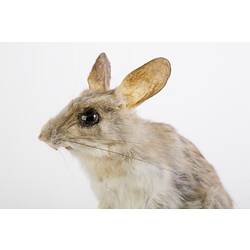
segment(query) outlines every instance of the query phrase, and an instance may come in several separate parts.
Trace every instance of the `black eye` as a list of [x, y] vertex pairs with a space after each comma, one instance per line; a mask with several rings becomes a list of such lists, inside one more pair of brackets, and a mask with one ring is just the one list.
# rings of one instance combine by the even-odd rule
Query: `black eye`
[[84, 111], [78, 114], [78, 119], [80, 126], [85, 127], [90, 127], [96, 124], [100, 121], [100, 116], [98, 112], [94, 109], [93, 108], [89, 108]]

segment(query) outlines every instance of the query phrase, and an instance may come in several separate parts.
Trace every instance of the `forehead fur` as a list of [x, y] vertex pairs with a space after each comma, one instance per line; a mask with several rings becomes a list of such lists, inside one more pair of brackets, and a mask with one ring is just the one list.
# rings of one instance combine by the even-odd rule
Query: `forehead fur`
[[72, 104], [79, 109], [82, 109], [90, 107], [93, 108], [100, 109], [103, 111], [111, 111], [117, 109], [119, 105], [119, 100], [115, 94], [113, 90], [102, 92], [95, 92], [88, 90], [86, 90], [82, 92], [80, 96], [72, 101]]

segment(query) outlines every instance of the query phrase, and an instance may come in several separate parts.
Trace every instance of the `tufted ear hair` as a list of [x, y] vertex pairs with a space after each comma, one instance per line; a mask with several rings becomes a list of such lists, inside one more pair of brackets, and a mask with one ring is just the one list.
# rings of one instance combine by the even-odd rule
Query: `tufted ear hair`
[[105, 53], [101, 53], [96, 60], [95, 64], [93, 66], [88, 78], [89, 89], [95, 91], [105, 91], [109, 89], [111, 75], [110, 70], [111, 72], [109, 61]]
[[121, 84], [116, 88], [115, 93], [123, 98], [124, 102], [124, 106], [128, 108], [133, 108], [140, 104], [160, 91], [166, 84], [171, 72], [171, 68], [170, 64], [168, 60], [164, 58], [157, 58], [152, 60], [133, 71], [125, 77]]

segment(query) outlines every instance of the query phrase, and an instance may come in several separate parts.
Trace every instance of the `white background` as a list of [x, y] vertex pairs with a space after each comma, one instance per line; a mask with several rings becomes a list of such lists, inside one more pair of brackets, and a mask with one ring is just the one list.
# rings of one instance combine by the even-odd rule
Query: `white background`
[[194, 142], [209, 161], [213, 164], [226, 188], [239, 208], [250, 208], [250, 190], [249, 129], [250, 125], [249, 110], [249, 92], [250, 76], [249, 72], [250, 58], [250, 44], [177, 43], [173, 44], [167, 43], [105, 43], [90, 44], [0, 44], [0, 91], [1, 135], [0, 146], [1, 150], [0, 165], [0, 208], [95, 208], [97, 203], [82, 169], [78, 166], [78, 162], [66, 152], [56, 152], [37, 139], [41, 126], [67, 104], [70, 100], [78, 95], [87, 86], [86, 79], [94, 61], [100, 52], [106, 52], [111, 62], [112, 68], [112, 87], [117, 86], [124, 76], [132, 70], [155, 57], [162, 56], [168, 58], [172, 65], [172, 74], [166, 87], [159, 94], [143, 104], [138, 108], [138, 112], [143, 118], [170, 123], [182, 134]]
[[[191, 41], [250, 42], [249, 24], [250, 20], [249, 12], [250, 4], [249, 0], [212, 0], [208, 1], [192, 0], [166, 0], [142, 1], [127, 0], [122, 2], [114, 0], [101, 1], [97, 0], [86, 1], [78, 0], [45, 0], [41, 1], [27, 0], [20, 1], [16, 0], [2, 1], [0, 3], [0, 29], [0, 41], [30, 42], [95, 41]], [[249, 238], [250, 210], [171, 210], [121, 210], [43, 210], [7, 210], [0, 209], [0, 232], [1, 238], [0, 245], [2, 249], [61, 249], [86, 249], [118, 249], [138, 248], [149, 249], [196, 249], [210, 249], [215, 246], [220, 249], [249, 249]]]

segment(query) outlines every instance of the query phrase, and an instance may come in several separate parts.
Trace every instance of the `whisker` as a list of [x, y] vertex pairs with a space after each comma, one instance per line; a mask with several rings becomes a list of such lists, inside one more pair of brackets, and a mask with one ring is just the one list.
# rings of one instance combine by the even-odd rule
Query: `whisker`
[[147, 161], [134, 157], [129, 156], [129, 155], [114, 151], [93, 146], [83, 143], [70, 140], [63, 140], [65, 141], [73, 143], [80, 145], [81, 145], [91, 148], [107, 152], [119, 155], [125, 158], [126, 159], [130, 159], [138, 161], [154, 166], [156, 166], [155, 164], [147, 162]]
[[63, 160], [64, 163], [67, 168], [68, 170], [69, 168], [69, 166], [65, 158], [63, 153], [59, 150], [57, 151]]
[[[144, 143], [131, 141], [124, 140], [122, 139], [123, 140], [113, 139], [106, 139], [108, 140], [98, 138], [86, 137], [78, 137], [79, 139], [83, 139], [97, 141], [102, 141], [108, 143], [110, 142], [125, 143], [137, 145], [144, 145]], [[149, 143], [156, 145], [160, 145], [159, 143], [151, 142]], [[75, 138], [71, 137], [68, 139], [75, 140]]]
[[[129, 157], [128, 155], [117, 152], [110, 150], [105, 149], [93, 146], [87, 144], [74, 141], [73, 141], [69, 139], [70, 140], [66, 140], [69, 142], [81, 145], [92, 148], [100, 150], [107, 152], [108, 152], [120, 155], [124, 157], [129, 158]], [[66, 141], [65, 139], [64, 141]]]
[[[107, 140], [98, 138], [86, 137], [78, 137], [79, 139], [83, 139], [96, 141], [100, 141], [107, 142], [107, 143], [110, 142], [118, 142], [122, 143], [127, 142], [133, 144], [131, 143], [136, 144], [141, 144], [143, 143], [129, 142], [125, 140], [107, 139], [109, 140]], [[68, 139], [75, 140], [75, 138], [71, 137]]]

